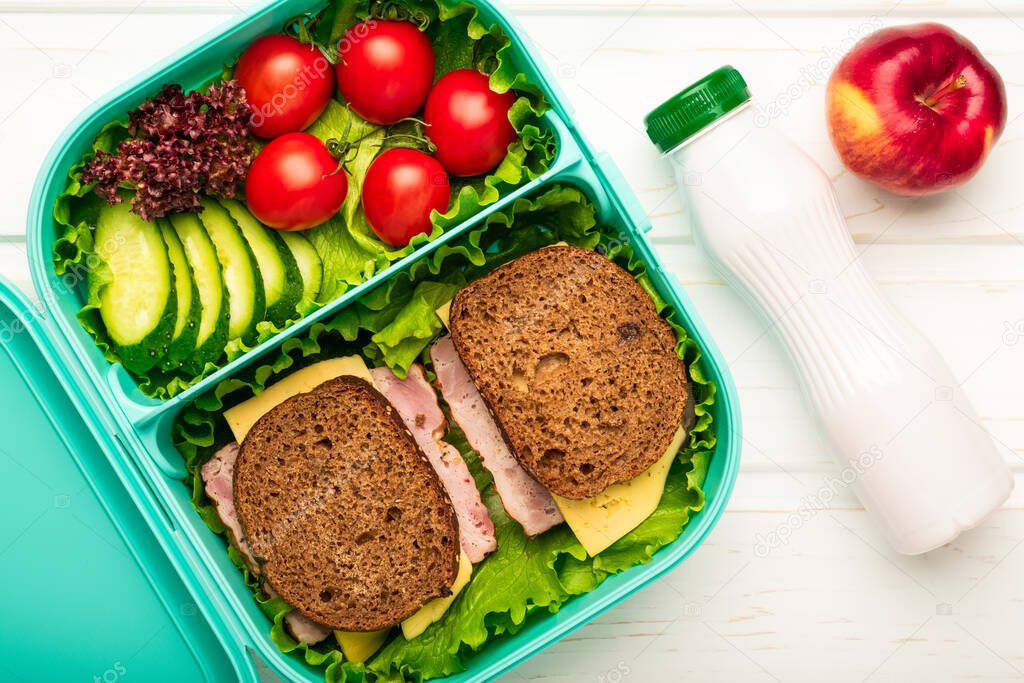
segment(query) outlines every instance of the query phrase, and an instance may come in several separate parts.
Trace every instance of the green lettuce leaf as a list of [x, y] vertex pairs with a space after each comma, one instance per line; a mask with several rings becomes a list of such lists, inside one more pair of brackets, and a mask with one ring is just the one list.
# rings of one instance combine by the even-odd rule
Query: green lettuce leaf
[[92, 192], [92, 185], [82, 183], [82, 173], [86, 165], [96, 157], [97, 152], [112, 153], [127, 136], [127, 123], [116, 120], [104, 126], [94, 141], [89, 152], [70, 169], [66, 189], [56, 200], [54, 208], [54, 219], [61, 233], [55, 242], [53, 250], [55, 273], [61, 277], [73, 271], [77, 265], [83, 274], [88, 266], [88, 255], [93, 253], [92, 231], [95, 224], [100, 200]]
[[652, 295], [656, 306], [678, 335], [676, 350], [688, 368], [695, 405], [695, 423], [668, 476], [665, 492], [655, 512], [634, 530], [595, 557], [589, 558], [567, 526], [561, 525], [534, 539], [526, 538], [520, 526], [506, 515], [487, 473], [457, 427], [451, 427], [445, 438], [463, 453], [495, 524], [499, 549], [475, 568], [473, 578], [442, 619], [410, 642], [398, 634], [363, 666], [345, 662], [339, 651], [325, 644], [311, 649], [294, 643], [280, 625], [290, 607], [283, 602], [264, 601], [256, 583], [249, 583], [272, 623], [271, 638], [286, 652], [300, 651], [305, 660], [323, 658], [328, 682], [359, 674], [369, 681], [418, 681], [447, 676], [465, 669], [468, 659], [491, 640], [517, 633], [529, 619], [556, 612], [574, 596], [594, 590], [606, 577], [649, 561], [658, 550], [675, 541], [691, 516], [704, 506], [703, 482], [715, 443], [710, 410], [715, 398], [715, 386], [704, 377], [700, 349], [676, 321], [676, 313], [657, 293], [631, 247], [598, 223], [594, 207], [577, 188], [555, 185], [537, 195], [517, 200], [450, 244], [446, 244], [333, 317], [312, 327], [307, 335], [289, 340], [269, 362], [221, 384], [183, 409], [173, 429], [174, 439], [185, 460], [194, 505], [213, 531], [223, 530], [203, 491], [197, 471], [213, 452], [232, 438], [221, 415], [224, 409], [260, 392], [279, 375], [318, 359], [360, 352], [376, 365], [385, 365], [402, 374], [416, 358], [430, 370], [428, 346], [442, 330], [435, 310], [462, 285], [531, 250], [561, 241], [602, 252], [632, 273]]

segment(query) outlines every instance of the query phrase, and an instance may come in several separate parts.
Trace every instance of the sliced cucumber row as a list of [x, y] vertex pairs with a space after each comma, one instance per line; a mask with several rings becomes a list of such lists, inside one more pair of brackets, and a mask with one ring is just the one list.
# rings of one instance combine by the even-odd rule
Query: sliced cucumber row
[[148, 223], [130, 211], [130, 202], [100, 208], [94, 236], [96, 254], [102, 262], [89, 272], [89, 289], [98, 294], [100, 319], [125, 368], [138, 375], [159, 366], [163, 371], [203, 372], [209, 362], [217, 362], [229, 342], [236, 340], [249, 345], [257, 339], [257, 325], [265, 320], [279, 328], [312, 310], [324, 277], [323, 262], [307, 239], [296, 232], [280, 232], [265, 227], [238, 201], [205, 199], [200, 214], [186, 213]]
[[322, 261], [308, 239], [296, 233], [279, 233], [262, 225], [240, 201], [204, 199], [200, 214], [179, 214], [150, 223], [131, 212], [129, 201], [101, 209], [95, 233], [96, 252], [103, 265], [90, 273], [90, 290], [99, 292], [99, 312], [112, 344], [127, 369], [139, 375], [158, 365], [162, 370], [198, 373], [221, 357], [229, 342], [236, 340], [249, 345], [257, 339], [257, 325], [265, 319], [278, 328], [312, 310], [322, 283]]

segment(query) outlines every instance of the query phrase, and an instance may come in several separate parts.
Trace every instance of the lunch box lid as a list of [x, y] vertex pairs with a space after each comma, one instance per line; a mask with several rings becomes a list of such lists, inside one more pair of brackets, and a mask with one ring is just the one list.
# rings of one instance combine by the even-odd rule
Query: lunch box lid
[[3, 513], [0, 517], [0, 585], [4, 585], [4, 617], [0, 622], [3, 656], [0, 660], [0, 680], [90, 680], [111, 683], [125, 677], [149, 681], [237, 680], [238, 674], [220, 639], [183, 583], [110, 460], [111, 436], [85, 414], [72, 372], [60, 362], [46, 320], [17, 289], [0, 276], [0, 430], [0, 480], [4, 481]]

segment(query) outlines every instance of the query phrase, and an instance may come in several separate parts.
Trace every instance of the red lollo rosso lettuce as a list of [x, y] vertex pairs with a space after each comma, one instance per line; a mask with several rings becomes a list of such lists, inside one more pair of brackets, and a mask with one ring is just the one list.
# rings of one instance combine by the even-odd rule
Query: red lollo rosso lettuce
[[176, 212], [197, 212], [201, 211], [200, 194], [232, 198], [236, 195], [255, 153], [248, 130], [251, 108], [246, 102], [244, 91], [235, 80], [212, 85], [206, 92], [184, 93], [179, 85], [166, 85], [158, 95], [131, 112], [128, 127], [129, 138], [121, 142], [114, 153], [100, 152], [84, 168], [82, 178], [85, 183], [95, 183], [94, 191], [111, 205], [122, 201], [118, 189], [135, 189], [131, 209], [147, 221]]

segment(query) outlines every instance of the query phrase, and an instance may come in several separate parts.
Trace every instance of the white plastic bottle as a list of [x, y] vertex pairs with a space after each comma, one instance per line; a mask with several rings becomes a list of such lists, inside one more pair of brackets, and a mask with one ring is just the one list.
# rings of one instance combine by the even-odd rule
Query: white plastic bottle
[[832, 185], [821, 169], [798, 148], [774, 130], [756, 125], [746, 84], [737, 70], [725, 66], [686, 89], [650, 113], [645, 120], [650, 137], [673, 164], [694, 235], [721, 275], [759, 309], [778, 333], [793, 360], [809, 400], [840, 459], [842, 482], [850, 485], [900, 553], [917, 554], [941, 546], [978, 523], [1007, 498], [1013, 487], [1012, 474], [968, 403], [950, 369], [932, 345], [885, 300], [863, 266], [850, 237]]

